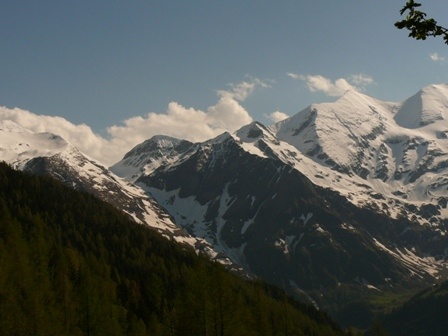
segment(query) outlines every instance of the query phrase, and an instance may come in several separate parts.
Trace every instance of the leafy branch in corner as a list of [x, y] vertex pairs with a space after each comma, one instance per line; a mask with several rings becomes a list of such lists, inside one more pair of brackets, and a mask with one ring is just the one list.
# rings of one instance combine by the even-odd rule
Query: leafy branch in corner
[[422, 5], [413, 1], [415, 0], [409, 0], [406, 4], [400, 11], [401, 15], [408, 13], [405, 19], [396, 22], [395, 25], [398, 29], [406, 29], [410, 31], [409, 36], [418, 40], [426, 40], [426, 38], [430, 36], [434, 37], [438, 36], [442, 36], [446, 44], [448, 44], [448, 29], [442, 26], [438, 25], [436, 21], [432, 18], [426, 19], [427, 14], [416, 9]]

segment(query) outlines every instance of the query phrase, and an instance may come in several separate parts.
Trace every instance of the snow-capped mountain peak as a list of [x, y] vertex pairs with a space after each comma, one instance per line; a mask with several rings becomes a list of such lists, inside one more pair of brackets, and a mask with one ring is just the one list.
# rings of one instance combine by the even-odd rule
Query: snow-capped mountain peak
[[32, 132], [28, 130], [11, 120], [1, 120], [0, 123], [0, 131], [4, 131], [12, 133], [28, 133]]
[[[442, 278], [448, 269], [448, 93], [448, 85], [431, 85], [403, 102], [386, 102], [355, 91], [348, 91], [335, 102], [312, 105], [293, 116], [267, 128], [257, 121], [244, 126], [232, 134], [224, 133], [203, 143], [195, 143], [164, 136], [156, 136], [136, 146], [109, 170], [86, 157], [62, 139], [50, 134], [36, 134], [10, 123], [0, 124], [0, 155], [24, 163], [20, 167], [37, 172], [49, 172], [75, 186], [83, 185], [104, 199], [121, 207], [139, 221], [148, 223], [177, 240], [185, 241], [213, 257], [243, 266], [246, 272], [254, 274], [294, 291], [299, 287], [313, 289], [363, 283], [384, 290], [409, 282], [420, 283]], [[33, 152], [24, 151], [18, 146], [26, 143], [38, 151], [50, 150], [47, 156], [33, 157]], [[114, 175], [111, 171], [127, 179], [128, 183]]]
[[356, 175], [365, 180], [377, 179], [388, 182], [393, 186], [389, 192], [395, 192], [396, 185], [395, 181], [402, 181], [407, 197], [422, 189], [408, 184], [415, 182], [427, 172], [438, 171], [442, 167], [448, 151], [448, 123], [444, 116], [448, 110], [448, 85], [433, 85], [425, 88], [403, 103], [384, 102], [355, 91], [349, 91], [335, 102], [313, 105], [294, 116], [271, 127], [272, 132], [281, 140], [291, 144], [302, 153], [320, 165], [329, 167], [333, 170], [349, 175]]
[[[414, 129], [420, 128], [437, 122], [448, 118], [448, 84], [439, 84], [437, 85], [431, 85], [427, 86], [411, 97], [403, 102], [402, 106], [398, 110], [394, 118], [398, 125], [405, 128]], [[448, 125], [447, 123], [443, 123], [444, 127]]]
[[254, 140], [252, 139], [258, 139], [264, 136], [269, 133], [272, 137], [272, 134], [265, 126], [260, 123], [256, 121], [242, 127], [234, 133], [244, 142], [250, 142]]
[[360, 152], [364, 150], [366, 141], [373, 141], [386, 129], [386, 125], [391, 118], [390, 103], [382, 102], [355, 91], [349, 91], [334, 103], [325, 103], [313, 105], [300, 112], [294, 116], [275, 125], [271, 129], [280, 140], [290, 143], [304, 154], [312, 158], [320, 164], [328, 165], [345, 172], [351, 167], [359, 164], [358, 159]]
[[[91, 193], [99, 198], [112, 204], [126, 213], [138, 223], [145, 224], [166, 236], [179, 242], [187, 243], [197, 249], [213, 254], [213, 247], [203, 240], [188, 235], [172, 221], [171, 217], [142, 189], [119, 177], [93, 159], [87, 156], [59, 136], [49, 133], [35, 133], [9, 120], [0, 121], [0, 160], [7, 162], [17, 169], [26, 171], [41, 175], [49, 175], [76, 189]], [[145, 150], [152, 149], [151, 154], [159, 154], [159, 159], [168, 153], [162, 150], [181, 151], [189, 147], [189, 142], [163, 136], [157, 136], [140, 146], [136, 147], [134, 154], [143, 156]], [[231, 264], [226, 256], [220, 256], [226, 263]]]
[[124, 156], [122, 160], [110, 167], [110, 170], [117, 174], [117, 175], [125, 177], [131, 181], [135, 181], [143, 171], [147, 174], [163, 164], [175, 161], [178, 156], [188, 150], [193, 144], [190, 142], [163, 135], [157, 135], [136, 146]]
[[0, 122], [0, 147], [1, 159], [8, 162], [14, 167], [21, 168], [31, 159], [37, 157], [50, 157], [62, 152], [68, 148], [72, 147], [69, 143], [59, 136], [51, 133], [35, 133], [25, 128], [10, 120], [4, 120]]
[[[227, 133], [210, 140], [194, 145], [171, 161], [158, 159], [162, 164], [157, 169], [139, 170], [135, 181], [152, 195], [175, 219], [177, 224], [192, 234], [213, 244], [216, 251], [224, 254], [253, 273], [287, 287], [293, 282], [305, 286], [320, 286], [329, 279], [347, 282], [362, 278], [375, 285], [386, 286], [389, 277], [406, 278], [413, 274], [418, 281], [441, 276], [446, 268], [446, 245], [447, 225], [448, 153], [442, 137], [427, 137], [423, 131], [401, 127], [394, 118], [403, 104], [379, 100], [355, 91], [348, 91], [335, 102], [312, 105], [295, 115], [270, 127], [254, 122], [241, 128], [231, 135]], [[371, 266], [351, 268], [349, 260], [356, 261], [360, 257]], [[341, 260], [346, 260], [343, 272], [338, 266]], [[318, 283], [310, 285], [318, 277]]]
[[266, 157], [271, 157], [269, 156], [278, 157], [270, 148], [269, 144], [275, 145], [279, 145], [279, 142], [275, 135], [265, 126], [258, 122], [254, 122], [242, 127], [234, 133], [234, 138], [241, 144], [242, 148], [248, 152], [252, 153], [259, 156]]

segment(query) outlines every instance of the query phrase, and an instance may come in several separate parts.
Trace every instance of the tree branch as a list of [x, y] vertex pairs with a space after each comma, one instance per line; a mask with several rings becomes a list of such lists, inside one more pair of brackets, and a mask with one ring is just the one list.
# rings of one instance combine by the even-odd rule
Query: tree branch
[[426, 19], [427, 14], [416, 9], [422, 5], [413, 1], [415, 0], [409, 0], [404, 7], [400, 10], [400, 14], [403, 15], [408, 12], [408, 13], [405, 19], [396, 22], [395, 25], [398, 29], [406, 29], [410, 31], [408, 36], [414, 38], [418, 40], [426, 40], [426, 38], [431, 36], [434, 37], [438, 36], [442, 36], [446, 44], [448, 44], [448, 29], [442, 26], [438, 25], [436, 21], [432, 18]]

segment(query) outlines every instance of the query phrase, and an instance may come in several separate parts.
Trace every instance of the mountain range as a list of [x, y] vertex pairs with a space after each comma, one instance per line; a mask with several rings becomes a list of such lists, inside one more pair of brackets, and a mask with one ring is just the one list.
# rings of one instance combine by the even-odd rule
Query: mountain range
[[58, 135], [32, 132], [7, 119], [0, 124], [0, 158], [17, 169], [39, 174], [49, 174], [75, 188], [91, 193], [123, 210], [138, 222], [152, 227], [171, 239], [190, 245], [218, 261], [251, 277], [260, 277], [318, 305], [326, 301], [325, 292], [346, 286], [358, 287], [373, 293], [399, 291], [403, 289], [418, 288], [445, 280], [448, 273], [448, 84], [428, 85], [403, 103], [385, 102], [355, 91], [348, 91], [335, 102], [312, 105], [291, 117], [268, 127], [254, 121], [231, 134], [226, 133], [204, 142], [196, 143], [161, 135], [150, 138], [132, 149], [119, 162], [108, 168], [81, 152]]
[[164, 235], [181, 243], [186, 243], [218, 260], [236, 270], [240, 268], [235, 265], [224, 255], [217, 255], [209, 252], [214, 248], [202, 239], [193, 237], [187, 234], [173, 222], [171, 216], [159, 206], [152, 196], [147, 194], [140, 188], [114, 174], [106, 167], [94, 159], [87, 156], [58, 135], [47, 133], [35, 133], [9, 120], [2, 120], [0, 124], [0, 159], [10, 164], [13, 168], [40, 175], [49, 175], [65, 183], [75, 189], [93, 194], [102, 200], [112, 204], [126, 213], [136, 222], [148, 225]]

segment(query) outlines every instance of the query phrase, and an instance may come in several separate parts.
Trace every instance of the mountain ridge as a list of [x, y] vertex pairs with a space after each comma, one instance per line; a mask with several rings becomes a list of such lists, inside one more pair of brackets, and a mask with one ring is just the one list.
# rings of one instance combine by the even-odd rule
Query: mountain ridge
[[189, 335], [212, 334], [219, 329], [224, 335], [276, 334], [279, 329], [288, 328], [291, 333], [301, 334], [310, 332], [320, 335], [345, 335], [344, 331], [325, 313], [291, 299], [281, 290], [261, 282], [248, 281], [228, 272], [220, 265], [195, 254], [193, 250], [167, 240], [146, 226], [138, 225], [114, 207], [89, 194], [79, 192], [50, 177], [42, 177], [14, 170], [0, 162], [0, 259], [1, 273], [0, 328], [2, 335], [137, 335]]
[[[448, 85], [430, 85], [402, 103], [385, 102], [358, 92], [348, 91], [335, 102], [311, 105], [288, 119], [267, 127], [256, 121], [242, 127], [232, 134], [226, 132], [210, 140], [196, 143], [164, 136], [155, 136], [134, 147], [123, 158], [109, 169], [86, 159], [76, 160], [76, 155], [42, 156], [39, 150], [22, 161], [18, 151], [0, 151], [0, 158], [15, 162], [16, 168], [49, 173], [72, 184], [71, 177], [81, 174], [64, 166], [75, 167], [86, 166], [82, 174], [93, 173], [81, 183], [94, 190], [102, 189], [106, 193], [110, 187], [135, 190], [125, 201], [131, 206], [138, 197], [150, 198], [159, 215], [139, 219], [157, 228], [152, 221], [159, 221], [159, 230], [188, 244], [225, 264], [280, 286], [297, 295], [302, 295], [304, 289], [316, 301], [325, 301], [314, 294], [324, 289], [335, 290], [342, 286], [356, 286], [371, 291], [391, 292], [407, 288], [420, 288], [446, 279], [448, 272], [448, 121], [445, 117], [448, 110]], [[5, 129], [0, 135], [0, 148], [10, 133]], [[104, 176], [108, 176], [110, 184], [104, 185]], [[412, 120], [403, 120], [408, 113]]]
[[148, 225], [166, 237], [181, 243], [193, 246], [197, 251], [201, 251], [209, 255], [236, 270], [241, 269], [231, 263], [226, 256], [209, 253], [214, 249], [207, 242], [189, 235], [172, 221], [172, 217], [159, 205], [151, 195], [146, 194], [143, 190], [113, 173], [100, 163], [84, 154], [75, 147], [59, 136], [51, 133], [36, 133], [26, 129], [12, 121], [1, 121], [0, 126], [0, 159], [6, 162], [16, 169], [40, 175], [49, 175], [63, 182], [67, 185], [75, 189], [90, 193], [122, 210], [138, 223]]
[[[443, 274], [446, 267], [446, 252], [438, 242], [428, 255], [435, 256], [430, 258], [420, 251], [421, 246], [429, 247], [429, 241], [434, 239], [444, 241], [447, 227], [446, 193], [448, 172], [445, 163], [448, 154], [447, 143], [432, 133], [433, 137], [426, 138], [414, 129], [407, 129], [398, 125], [394, 119], [398, 111], [403, 114], [405, 103], [384, 102], [357, 92], [349, 91], [334, 103], [315, 104], [293, 116], [270, 127], [254, 122], [241, 128], [231, 135], [227, 134], [191, 147], [188, 155], [173, 164], [162, 165], [150, 174], [143, 174], [134, 181], [150, 193], [175, 216], [182, 227], [189, 228], [193, 234], [206, 234], [211, 228], [196, 229], [213, 212], [221, 222], [214, 234], [220, 235], [231, 207], [227, 205], [236, 202], [229, 193], [237, 175], [230, 177], [229, 172], [245, 154], [256, 157], [267, 162], [261, 164], [264, 170], [276, 160], [285, 165], [272, 175], [282, 175], [281, 171], [298, 171], [312, 185], [319, 186], [321, 194], [328, 194], [331, 190], [354, 206], [352, 212], [373, 211], [390, 218], [392, 227], [403, 220], [402, 235], [411, 237], [423, 228], [426, 233], [418, 238], [420, 247], [413, 250], [414, 238], [400, 239], [398, 233], [394, 239], [402, 240], [396, 248], [398, 242], [382, 236], [368, 238], [376, 248], [386, 253], [413, 272], [420, 267], [431, 277], [436, 274], [438, 268]], [[232, 240], [242, 242], [251, 225], [246, 221]], [[430, 101], [427, 92], [448, 91], [446, 85], [425, 88], [419, 94], [425, 93], [425, 101]], [[437, 123], [440, 130], [445, 126], [444, 119], [435, 118], [433, 123], [422, 125], [427, 129]], [[234, 148], [227, 147], [227, 153], [235, 153], [226, 158], [223, 139], [230, 141], [231, 136]], [[241, 255], [242, 251], [226, 251], [235, 254], [236, 262], [245, 263]], [[273, 177], [258, 180], [269, 188]], [[251, 168], [255, 174], [262, 174], [255, 165]], [[224, 175], [228, 179], [213, 187]], [[181, 178], [188, 177], [196, 182], [189, 183]], [[176, 212], [183, 208], [189, 209], [186, 213]], [[211, 188], [207, 191], [197, 188], [199, 182], [203, 189]], [[216, 243], [216, 236], [207, 238]], [[243, 219], [248, 217], [241, 212], [239, 216]], [[364, 229], [357, 223], [357, 231]], [[255, 188], [254, 183], [246, 188]], [[346, 222], [347, 227], [356, 227]], [[246, 198], [254, 197], [246, 194]], [[226, 247], [218, 247], [225, 251]], [[325, 203], [325, 199], [318, 201]]]

